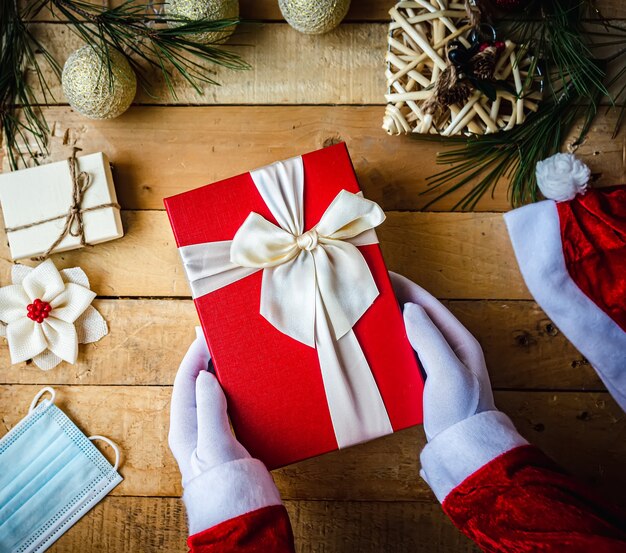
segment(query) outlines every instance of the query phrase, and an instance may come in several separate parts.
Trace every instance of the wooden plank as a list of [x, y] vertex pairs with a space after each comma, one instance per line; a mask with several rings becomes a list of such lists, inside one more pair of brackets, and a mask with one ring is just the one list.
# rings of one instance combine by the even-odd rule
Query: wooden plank
[[[352, 2], [348, 13], [344, 21], [389, 21], [388, 11], [395, 4], [395, 0], [359, 0]], [[276, 1], [272, 0], [240, 0], [240, 14], [242, 19], [249, 19], [269, 21], [283, 21], [282, 15]], [[621, 0], [598, 0], [595, 4], [602, 12], [605, 17], [617, 19], [626, 17], [626, 7]], [[113, 7], [121, 5], [126, 0], [106, 0], [108, 6]], [[44, 12], [38, 16], [37, 20], [46, 21], [51, 20], [52, 16], [48, 12]], [[101, 5], [103, 0], [88, 0]]]
[[[22, 363], [3, 368], [0, 377], [2, 383], [27, 383], [47, 385], [66, 384], [99, 385], [171, 385], [175, 374], [187, 346], [195, 337], [194, 326], [199, 324], [194, 305], [190, 300], [105, 300], [95, 299], [94, 305], [106, 319], [109, 327], [109, 334], [99, 342], [80, 346], [77, 364], [62, 363], [52, 371], [41, 371], [32, 363]], [[0, 340], [0, 359], [9, 360], [9, 354], [6, 340]]]
[[622, 0], [598, 0], [595, 4], [599, 10], [600, 10], [604, 17], [620, 19], [626, 18], [626, 6]]
[[[358, 0], [351, 2], [349, 11], [344, 21], [389, 21], [388, 11], [396, 4], [395, 0]], [[252, 18], [268, 20], [283, 20], [282, 15], [278, 7], [277, 2], [269, 0], [240, 0], [240, 6], [242, 18]]]
[[[193, 104], [198, 105], [235, 104], [249, 105], [270, 104], [292, 105], [297, 104], [385, 104], [386, 83], [384, 73], [384, 58], [387, 30], [386, 24], [345, 24], [334, 32], [321, 36], [302, 35], [285, 24], [266, 24], [244, 25], [228, 46], [252, 65], [250, 71], [235, 71], [207, 64], [207, 71], [222, 85], [201, 84], [199, 93], [181, 76], [173, 74], [172, 81], [176, 91], [176, 97], [171, 95], [161, 73], [142, 63], [151, 86], [149, 91], [139, 88], [134, 103], [145, 105]], [[33, 33], [61, 65], [70, 54], [83, 44], [82, 39], [67, 26], [33, 23]], [[51, 97], [36, 96], [41, 104], [67, 104], [59, 79], [42, 59], [41, 67], [46, 81], [50, 87]], [[613, 53], [608, 49], [602, 56], [608, 56]]]
[[493, 387], [511, 389], [604, 390], [604, 386], [589, 363], [570, 343], [534, 301], [507, 302], [489, 301], [447, 301], [446, 304], [459, 319], [477, 338], [483, 347]]
[[[194, 338], [193, 326], [199, 323], [191, 300], [161, 300], [131, 299], [109, 300], [96, 300], [94, 304], [108, 321], [110, 334], [98, 343], [81, 346], [77, 363], [73, 365], [63, 363], [52, 371], [42, 371], [32, 364], [21, 363], [4, 368], [0, 373], [0, 384], [36, 384], [47, 385], [70, 384], [97, 385], [170, 385], [186, 347]], [[593, 369], [558, 330], [533, 301], [446, 301], [453, 312], [479, 340], [484, 348], [493, 386], [497, 388], [517, 389], [605, 390]], [[9, 356], [6, 341], [0, 341], [0, 359], [8, 360]]]
[[383, 552], [404, 553], [465, 553], [481, 551], [455, 528], [437, 503], [424, 504], [413, 502], [320, 502], [306, 501], [296, 502], [288, 501], [286, 505], [293, 526], [297, 553], [331, 552], [336, 553], [378, 553]]
[[[531, 299], [517, 266], [501, 214], [391, 212], [379, 232], [382, 249], [389, 268], [403, 274], [421, 284], [437, 297], [459, 299]], [[85, 270], [95, 291], [102, 296], [189, 296], [189, 289], [166, 214], [162, 211], [123, 212], [123, 221], [126, 237], [89, 248], [62, 253], [52, 256], [59, 267], [81, 266]], [[0, 248], [0, 282], [8, 282], [11, 263], [6, 243], [3, 239]]]
[[[50, 155], [45, 161], [65, 160], [75, 144], [85, 152], [106, 151], [114, 166], [117, 192], [121, 205], [127, 209], [163, 209], [162, 198], [340, 141], [347, 142], [364, 194], [387, 210], [419, 210], [435, 196], [422, 194], [428, 190], [427, 178], [445, 167], [436, 164], [436, 153], [444, 147], [438, 142], [417, 142], [408, 137], [388, 137], [380, 127], [383, 114], [383, 107], [282, 106], [222, 107], [134, 107], [116, 120], [91, 121], [63, 106], [44, 109], [52, 134]], [[595, 185], [610, 185], [626, 181], [624, 157], [626, 134], [610, 139], [615, 120], [614, 114], [600, 116], [578, 153], [591, 167]], [[502, 182], [494, 196], [486, 195], [477, 206], [477, 211], [505, 211], [510, 208], [506, 183]], [[456, 192], [433, 206], [434, 210], [449, 210], [463, 195]]]
[[[390, 8], [395, 4], [395, 0], [358, 0], [351, 3], [349, 11], [343, 22], [356, 21], [387, 21], [389, 18], [388, 13]], [[267, 21], [284, 21], [277, 2], [272, 0], [240, 0], [240, 16], [242, 19]], [[58, 19], [55, 15], [51, 15], [49, 11], [45, 10], [38, 15], [35, 20], [40, 21], [53, 21]], [[116, 7], [128, 0], [105, 0], [106, 4], [110, 7]], [[88, 0], [92, 3], [102, 5], [104, 0]], [[606, 0], [600, 2], [601, 4], [606, 3]], [[20, 0], [24, 2], [27, 0]]]
[[[151, 86], [148, 92], [139, 87], [134, 103], [144, 105], [193, 104], [197, 105], [236, 104], [248, 105], [269, 104], [293, 105], [302, 104], [369, 104], [384, 105], [386, 89], [385, 67], [388, 27], [387, 23], [346, 23], [326, 35], [307, 35], [299, 33], [285, 23], [242, 24], [226, 47], [238, 54], [251, 65], [251, 70], [235, 71], [206, 63], [206, 70], [221, 86], [199, 82], [199, 93], [181, 76], [173, 72], [172, 83], [176, 91], [176, 98], [171, 95], [161, 72], [141, 62]], [[31, 25], [33, 34], [62, 66], [72, 52], [84, 45], [84, 41], [68, 26], [51, 23], [37, 23]], [[41, 93], [35, 96], [41, 104], [67, 104], [60, 82], [43, 57], [39, 53], [40, 66], [52, 97], [47, 100]], [[614, 53], [610, 47], [600, 54], [606, 57]], [[36, 74], [30, 75], [35, 84]]]
[[421, 284], [438, 298], [469, 299], [530, 299], [530, 295], [521, 277], [508, 236], [502, 216], [498, 214], [393, 212], [388, 215], [386, 222], [379, 232], [383, 253], [389, 270], [400, 273]]
[[[253, 67], [247, 71], [235, 71], [207, 64], [207, 71], [221, 86], [201, 84], [202, 94], [198, 94], [183, 78], [175, 74], [172, 79], [178, 99], [172, 98], [160, 71], [150, 70], [147, 74], [151, 84], [150, 94], [140, 88], [134, 102], [143, 104], [383, 104], [385, 91], [384, 64], [387, 24], [345, 24], [333, 32], [322, 36], [302, 35], [286, 24], [262, 24], [244, 24], [229, 43], [228, 48], [238, 53]], [[33, 24], [33, 33], [49, 50], [52, 56], [62, 65], [69, 55], [85, 43], [68, 26], [55, 24]], [[59, 81], [43, 60], [40, 63], [55, 103], [67, 104]]]
[[[573, 473], [589, 481], [608, 494], [619, 495], [626, 485], [623, 463], [626, 452], [626, 417], [607, 393], [545, 392], [497, 392], [496, 404], [512, 417], [522, 434]], [[115, 495], [144, 496], [179, 496], [181, 492], [178, 469], [167, 447], [168, 415], [171, 387], [143, 386], [74, 386], [57, 386], [57, 404], [88, 434], [104, 434], [119, 444], [123, 457], [121, 472], [126, 480], [111, 493]], [[421, 427], [415, 427], [362, 445], [335, 452], [275, 471], [274, 477], [285, 499], [356, 500], [431, 500], [433, 495], [418, 475], [418, 454], [425, 442]], [[26, 414], [28, 405], [40, 386], [26, 385], [0, 386], [2, 426], [5, 432]]]
[[[398, 503], [373, 502], [286, 501], [286, 506], [292, 525], [298, 553], [328, 552], [339, 553], [379, 553], [383, 551], [398, 553], [431, 553], [435, 546], [437, 553], [459, 553], [479, 551], [451, 523], [437, 503], [402, 502]], [[187, 534], [184, 508], [180, 500], [169, 498], [107, 497], [83, 518], [49, 550], [55, 553], [83, 553], [87, 542], [93, 551], [121, 553], [159, 553], [171, 551], [184, 551]]]

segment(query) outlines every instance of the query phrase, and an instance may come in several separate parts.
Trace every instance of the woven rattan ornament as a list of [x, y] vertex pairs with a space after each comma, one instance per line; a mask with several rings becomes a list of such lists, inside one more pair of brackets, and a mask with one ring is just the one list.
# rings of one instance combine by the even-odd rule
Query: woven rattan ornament
[[537, 110], [541, 95], [540, 74], [529, 74], [536, 66], [531, 56], [509, 40], [502, 42], [492, 35], [485, 38], [484, 26], [471, 26], [465, 4], [439, 0], [403, 0], [390, 10], [391, 19], [387, 57], [387, 105], [382, 127], [390, 134], [427, 133], [448, 136], [463, 134], [481, 135], [509, 129], [523, 122], [529, 113]]

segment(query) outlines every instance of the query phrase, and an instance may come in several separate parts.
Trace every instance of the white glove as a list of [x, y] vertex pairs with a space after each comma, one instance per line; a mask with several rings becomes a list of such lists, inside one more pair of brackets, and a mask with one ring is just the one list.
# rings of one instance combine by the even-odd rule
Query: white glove
[[468, 476], [499, 455], [513, 448], [527, 443], [516, 431], [510, 419], [496, 409], [482, 348], [475, 338], [446, 307], [424, 289], [401, 275], [389, 273], [397, 299], [404, 308], [404, 319], [408, 338], [417, 355], [426, 374], [423, 401], [425, 431], [428, 443], [421, 454], [422, 469], [421, 474], [434, 491], [440, 501]]
[[390, 273], [392, 284], [398, 300], [404, 307], [404, 319], [409, 341], [417, 353], [427, 377], [425, 384], [423, 401], [424, 411], [424, 427], [428, 441], [451, 426], [478, 413], [495, 409], [492, 389], [481, 346], [475, 338], [446, 307], [424, 289], [401, 275]]
[[267, 469], [260, 461], [253, 459], [233, 435], [228, 420], [226, 399], [216, 378], [207, 370], [210, 356], [204, 336], [198, 327], [197, 337], [188, 350], [181, 364], [175, 379], [171, 403], [169, 445], [181, 472], [184, 491], [183, 498], [188, 514], [190, 535], [197, 533], [229, 519], [266, 506], [281, 504], [280, 496]]

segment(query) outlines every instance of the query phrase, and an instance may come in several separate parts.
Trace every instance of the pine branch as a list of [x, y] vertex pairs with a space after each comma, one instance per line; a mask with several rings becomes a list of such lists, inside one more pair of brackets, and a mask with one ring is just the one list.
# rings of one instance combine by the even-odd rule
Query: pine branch
[[[80, 0], [30, 0], [21, 13], [15, 0], [1, 0], [0, 5], [0, 121], [5, 140], [5, 148], [11, 168], [16, 169], [19, 162], [28, 164], [29, 159], [37, 164], [39, 158], [47, 152], [49, 130], [37, 98], [42, 98], [45, 104], [52, 99], [52, 91], [41, 67], [40, 58], [51, 68], [54, 75], [60, 79], [61, 69], [59, 64], [40, 41], [30, 32], [27, 22], [44, 9], [66, 20], [66, 24], [85, 42], [96, 49], [112, 84], [112, 70], [109, 52], [111, 48], [120, 51], [128, 60], [144, 89], [150, 94], [149, 68], [162, 75], [171, 96], [177, 98], [174, 76], [179, 75], [198, 92], [202, 94], [202, 84], [219, 85], [207, 69], [207, 65], [215, 65], [234, 70], [249, 69], [249, 65], [236, 53], [219, 44], [203, 44], [193, 41], [200, 34], [225, 32], [238, 23], [236, 19], [212, 20], [206, 19], [194, 21], [178, 17], [170, 17], [154, 11], [150, 5], [128, 0], [119, 6], [110, 9]], [[26, 78], [29, 71], [35, 76], [34, 80]]]
[[[505, 36], [533, 52], [543, 68], [544, 99], [536, 113], [530, 115], [524, 123], [510, 130], [480, 136], [441, 138], [431, 135], [411, 134], [413, 138], [420, 140], [437, 140], [458, 145], [454, 149], [437, 154], [438, 164], [452, 164], [449, 168], [427, 178], [429, 189], [423, 194], [439, 194], [425, 205], [425, 209], [452, 193], [467, 188], [468, 190], [452, 209], [473, 209], [486, 192], [493, 194], [500, 180], [505, 177], [509, 182], [508, 194], [512, 205], [516, 206], [537, 200], [538, 193], [535, 175], [535, 166], [537, 162], [559, 151], [563, 142], [577, 123], [582, 122], [581, 129], [574, 145], [579, 144], [587, 134], [603, 98], [612, 99], [608, 89], [621, 82], [626, 75], [626, 66], [607, 83], [604, 69], [610, 61], [626, 62], [626, 31], [620, 28], [621, 36], [607, 23], [590, 1], [570, 2], [564, 0], [536, 1], [525, 11], [536, 16], [499, 22]], [[581, 26], [582, 15], [592, 13], [604, 27], [602, 36], [610, 41], [623, 40], [624, 52], [617, 54], [613, 60], [602, 60], [593, 54], [597, 47], [588, 33]], [[626, 84], [622, 84], [616, 96], [617, 100], [626, 98]], [[626, 114], [622, 106], [618, 120], [618, 126]]]
[[[44, 46], [33, 40], [20, 15], [16, 1], [1, 2], [0, 12], [0, 121], [4, 137], [4, 147], [11, 167], [15, 169], [20, 161], [27, 163], [26, 155], [35, 160], [47, 151], [48, 137], [49, 130], [40, 107], [36, 105], [35, 93], [25, 76], [25, 71], [29, 70], [35, 73], [36, 81], [45, 99], [52, 96], [51, 91], [44, 79], [34, 51], [36, 47], [55, 73], [60, 76], [60, 68]], [[16, 105], [22, 106], [22, 116], [17, 112]]]
[[[617, 110], [617, 118], [613, 131], [612, 138], [616, 137], [622, 126], [626, 113], [626, 28], [603, 19], [591, 22], [595, 29], [588, 32], [593, 44], [592, 48], [602, 60], [605, 67], [611, 67], [613, 74], [606, 84], [607, 89], [609, 89], [612, 102], [607, 111]], [[610, 55], [602, 57], [605, 48], [614, 49], [619, 48]]]
[[[194, 36], [206, 33], [224, 32], [239, 22], [233, 19], [215, 20], [206, 19], [193, 21], [178, 17], [173, 17], [151, 11], [144, 5], [128, 0], [119, 6], [109, 9], [79, 0], [49, 0], [49, 9], [56, 8], [69, 23], [71, 27], [86, 42], [97, 46], [109, 71], [108, 48], [115, 48], [124, 54], [137, 74], [144, 89], [151, 92], [146, 68], [151, 67], [162, 73], [171, 95], [175, 100], [177, 96], [173, 83], [173, 74], [177, 73], [198, 92], [202, 92], [201, 83], [219, 85], [207, 71], [206, 64], [213, 64], [235, 70], [249, 69], [249, 65], [237, 54], [220, 45], [199, 43], [193, 40]], [[168, 25], [175, 22], [175, 26]]]

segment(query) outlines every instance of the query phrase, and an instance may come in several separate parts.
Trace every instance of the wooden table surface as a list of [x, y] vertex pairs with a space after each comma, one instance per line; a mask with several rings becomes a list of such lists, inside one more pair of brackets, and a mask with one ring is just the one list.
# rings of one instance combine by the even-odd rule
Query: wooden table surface
[[[403, 137], [388, 137], [380, 127], [384, 110], [384, 58], [389, 0], [357, 0], [342, 27], [324, 36], [302, 36], [281, 21], [275, 0], [242, 0], [242, 15], [261, 22], [243, 25], [232, 40], [254, 68], [246, 72], [217, 71], [221, 87], [206, 86], [202, 97], [177, 80], [178, 99], [174, 102], [159, 83], [156, 99], [140, 92], [129, 112], [112, 121], [89, 121], [62, 103], [43, 109], [51, 126], [51, 160], [64, 159], [74, 144], [88, 152], [105, 151], [114, 163], [114, 176], [123, 214], [126, 237], [97, 247], [52, 256], [59, 268], [79, 265], [86, 271], [99, 297], [94, 303], [110, 324], [110, 335], [94, 345], [81, 346], [78, 362], [44, 372], [29, 364], [10, 366], [6, 343], [0, 344], [2, 434], [25, 415], [32, 396], [43, 385], [55, 386], [59, 404], [87, 434], [104, 434], [120, 444], [124, 482], [53, 546], [54, 552], [141, 552], [185, 551], [186, 531], [179, 472], [167, 446], [170, 386], [197, 319], [162, 203], [163, 197], [339, 141], [346, 141], [365, 194], [386, 209], [389, 218], [379, 232], [388, 267], [414, 279], [444, 301], [478, 338], [485, 349], [498, 407], [511, 416], [521, 433], [569, 470], [608, 494], [623, 500], [626, 483], [626, 419], [583, 357], [572, 347], [531, 298], [520, 276], [501, 216], [508, 207], [505, 185], [481, 201], [473, 213], [449, 213], [458, 195], [433, 206], [429, 212], [418, 211], [427, 202], [425, 177], [435, 172], [437, 144], [417, 143]], [[455, 530], [418, 474], [418, 455], [426, 440], [421, 427], [275, 471], [274, 477], [290, 513], [299, 552], [468, 552], [476, 548]], [[598, 186], [625, 182], [624, 138], [610, 139], [614, 116], [601, 115], [578, 153], [591, 167]], [[62, 61], [80, 42], [66, 27], [42, 21], [35, 30]], [[4, 236], [0, 241], [0, 285], [8, 284], [11, 264]], [[601, 0], [601, 8], [613, 18], [626, 18], [626, 7], [618, 0]], [[57, 100], [63, 102], [62, 90], [50, 77]]]

